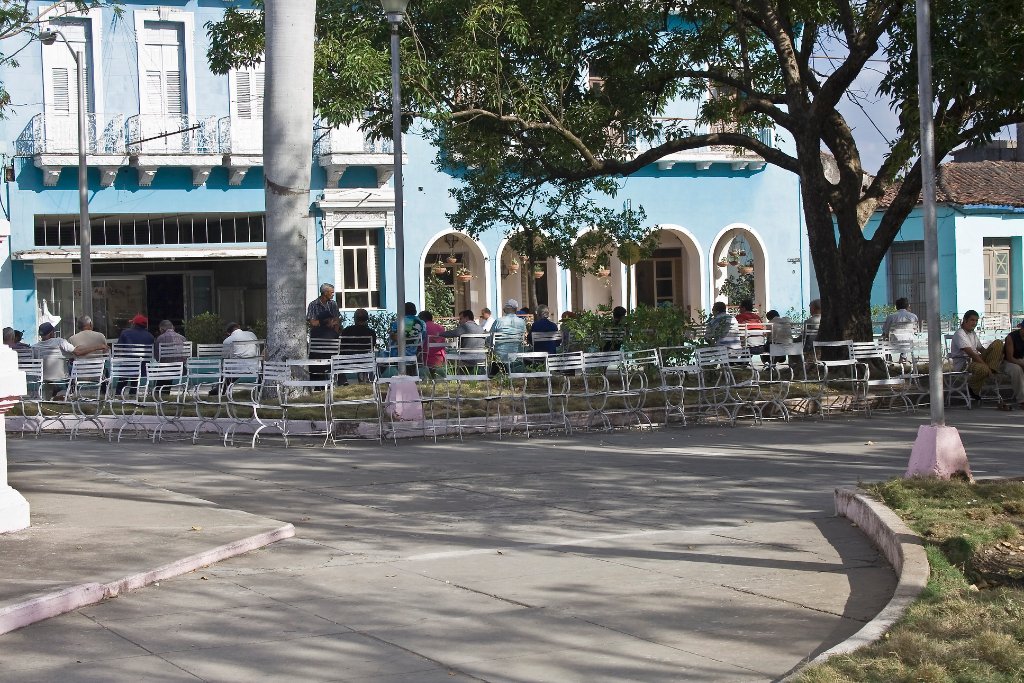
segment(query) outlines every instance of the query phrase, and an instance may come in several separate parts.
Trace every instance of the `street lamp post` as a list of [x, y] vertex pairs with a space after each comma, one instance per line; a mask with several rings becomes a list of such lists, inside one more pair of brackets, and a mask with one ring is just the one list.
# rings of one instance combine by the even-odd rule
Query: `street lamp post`
[[395, 213], [396, 282], [397, 312], [396, 331], [400, 373], [405, 374], [405, 279], [403, 180], [402, 169], [402, 141], [400, 84], [399, 28], [404, 18], [409, 0], [380, 0], [390, 26], [390, 46], [392, 90], [393, 140], [393, 173]]
[[65, 44], [75, 61], [77, 74], [78, 142], [78, 185], [80, 216], [79, 237], [80, 247], [81, 315], [92, 315], [91, 229], [88, 201], [86, 122], [86, 108], [84, 62], [84, 52], [74, 50], [62, 32], [55, 29], [46, 29], [39, 32], [39, 40], [45, 45], [53, 45], [58, 38]]

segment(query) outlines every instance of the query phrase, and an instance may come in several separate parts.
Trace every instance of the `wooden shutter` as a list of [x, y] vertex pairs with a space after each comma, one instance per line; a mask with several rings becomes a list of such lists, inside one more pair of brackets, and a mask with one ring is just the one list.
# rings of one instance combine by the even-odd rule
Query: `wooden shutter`
[[71, 97], [69, 77], [69, 70], [65, 67], [54, 67], [52, 70], [52, 78], [53, 96], [52, 111], [59, 113], [71, 113]]

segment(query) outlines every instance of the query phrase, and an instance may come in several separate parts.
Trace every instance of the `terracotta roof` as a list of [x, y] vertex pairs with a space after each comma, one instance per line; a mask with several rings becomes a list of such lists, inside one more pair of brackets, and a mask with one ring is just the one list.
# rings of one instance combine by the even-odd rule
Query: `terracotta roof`
[[[1024, 207], [1024, 162], [1004, 161], [949, 162], [940, 166], [937, 178], [936, 199], [937, 203], [960, 205], [985, 205], [1015, 207]], [[888, 190], [880, 203], [880, 208], [889, 205], [899, 186], [894, 184]]]

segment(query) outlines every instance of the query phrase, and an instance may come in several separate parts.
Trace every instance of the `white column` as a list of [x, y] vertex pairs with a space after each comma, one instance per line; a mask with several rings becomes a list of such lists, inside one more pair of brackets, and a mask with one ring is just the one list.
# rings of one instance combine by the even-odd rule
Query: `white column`
[[26, 393], [26, 381], [24, 372], [17, 370], [17, 354], [4, 344], [0, 349], [0, 404], [0, 534], [27, 528], [30, 524], [29, 505], [27, 501], [19, 492], [8, 485], [7, 472], [7, 459], [5, 421], [5, 414], [17, 401], [19, 397]]

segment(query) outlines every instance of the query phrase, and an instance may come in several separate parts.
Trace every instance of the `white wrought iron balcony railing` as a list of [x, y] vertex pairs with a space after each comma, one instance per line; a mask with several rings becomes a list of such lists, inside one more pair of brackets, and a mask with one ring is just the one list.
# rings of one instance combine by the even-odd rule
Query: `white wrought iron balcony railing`
[[[30, 156], [42, 154], [78, 154], [78, 124], [77, 113], [70, 114], [40, 113], [33, 116], [16, 141], [16, 154]], [[126, 150], [124, 132], [124, 115], [88, 113], [86, 117], [86, 152], [90, 155], [124, 155]]]
[[391, 140], [371, 140], [367, 134], [359, 130], [359, 123], [354, 123], [346, 126], [330, 127], [326, 124], [318, 122], [314, 124], [314, 155], [319, 156], [334, 154], [393, 154], [393, 144]]
[[[674, 137], [734, 132], [743, 133], [751, 136], [768, 146], [774, 145], [772, 128], [752, 129], [744, 128], [736, 124], [719, 123], [709, 124], [689, 118], [666, 118], [655, 119], [664, 126], [663, 132], [651, 140], [637, 137], [632, 140], [638, 154], [663, 144]], [[662, 158], [657, 163], [662, 170], [670, 168], [677, 163], [695, 163], [699, 168], [706, 169], [713, 162], [727, 162], [732, 164], [734, 168], [750, 168], [756, 170], [764, 167], [764, 163], [758, 155], [748, 150], [730, 145], [711, 145], [706, 147], [676, 152]]]
[[125, 131], [128, 153], [132, 155], [212, 155], [221, 153], [216, 117], [173, 116], [152, 114], [141, 114], [129, 117], [125, 123]]
[[227, 116], [218, 119], [218, 136], [221, 153], [226, 154], [263, 156], [263, 130], [264, 120], [260, 118], [241, 118], [233, 116]]

